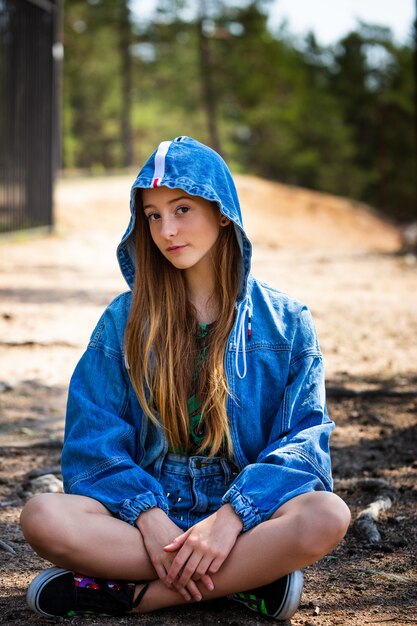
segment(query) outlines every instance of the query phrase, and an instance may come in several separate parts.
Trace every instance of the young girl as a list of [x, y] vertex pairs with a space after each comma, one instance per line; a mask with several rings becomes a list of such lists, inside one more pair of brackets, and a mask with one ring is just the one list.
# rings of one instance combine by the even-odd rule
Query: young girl
[[69, 616], [92, 612], [111, 615], [148, 612], [189, 602], [228, 597], [255, 611], [281, 620], [290, 618], [299, 605], [303, 582], [301, 569], [328, 554], [344, 537], [351, 517], [345, 503], [333, 494], [328, 446], [333, 424], [326, 414], [322, 358], [309, 310], [302, 304], [256, 280], [250, 273], [251, 245], [243, 229], [240, 207], [231, 174], [219, 154], [191, 138], [182, 137], [161, 143], [140, 172], [132, 189], [130, 223], [118, 249], [118, 261], [130, 290], [116, 298], [104, 312], [73, 375], [70, 386], [62, 467], [66, 494], [42, 494], [30, 499], [21, 515], [24, 536], [37, 553], [57, 566], [41, 572], [31, 583], [27, 595], [29, 606], [42, 616]]

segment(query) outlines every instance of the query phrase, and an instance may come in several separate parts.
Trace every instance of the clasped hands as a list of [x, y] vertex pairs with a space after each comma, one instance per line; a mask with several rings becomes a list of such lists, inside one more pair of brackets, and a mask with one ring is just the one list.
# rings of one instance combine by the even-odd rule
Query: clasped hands
[[218, 511], [183, 532], [169, 518], [161, 509], [152, 509], [140, 515], [137, 525], [142, 534], [146, 549], [159, 578], [169, 589], [174, 589], [183, 596], [186, 601], [198, 601], [202, 599], [202, 594], [196, 583], [200, 582], [209, 592], [214, 589], [212, 575], [217, 573], [230, 553], [242, 529], [242, 523], [229, 503], [221, 507]]

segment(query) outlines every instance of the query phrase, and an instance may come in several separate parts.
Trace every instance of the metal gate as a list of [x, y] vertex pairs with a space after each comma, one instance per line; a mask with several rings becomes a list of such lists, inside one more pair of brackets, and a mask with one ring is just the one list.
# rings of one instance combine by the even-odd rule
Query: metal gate
[[0, 233], [43, 226], [53, 227], [52, 203], [53, 179], [58, 163], [58, 116], [57, 64], [53, 54], [58, 22], [58, 0], [0, 0]]

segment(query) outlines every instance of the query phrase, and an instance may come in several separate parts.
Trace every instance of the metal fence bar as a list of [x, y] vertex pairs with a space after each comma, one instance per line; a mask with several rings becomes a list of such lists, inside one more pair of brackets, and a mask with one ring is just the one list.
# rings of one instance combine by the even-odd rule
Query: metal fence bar
[[5, 232], [42, 226], [53, 227], [52, 198], [54, 171], [53, 157], [55, 153], [53, 147], [56, 124], [56, 106], [54, 61], [52, 52], [57, 21], [57, 5], [47, 1], [48, 7], [26, 0], [0, 0], [0, 232]]

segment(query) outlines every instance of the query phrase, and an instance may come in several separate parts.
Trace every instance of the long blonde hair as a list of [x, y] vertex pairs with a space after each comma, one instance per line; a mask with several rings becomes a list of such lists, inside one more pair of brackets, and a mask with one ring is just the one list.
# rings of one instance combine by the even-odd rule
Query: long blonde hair
[[241, 255], [232, 223], [220, 229], [213, 258], [216, 281], [215, 292], [212, 296], [219, 305], [218, 318], [210, 328], [208, 345], [203, 362], [197, 365], [199, 350], [197, 343], [198, 325], [195, 309], [188, 300], [183, 272], [175, 268], [160, 252], [154, 243], [142, 208], [141, 195], [136, 193], [136, 272], [131, 309], [125, 335], [125, 349], [131, 381], [142, 408], [150, 420], [163, 424], [170, 449], [187, 452], [190, 444], [190, 422], [187, 405], [188, 397], [195, 393], [200, 404], [201, 420], [200, 425], [204, 425], [204, 438], [196, 452], [201, 453], [208, 450], [210, 456], [217, 455], [224, 448], [231, 457], [232, 445], [226, 407], [228, 388], [224, 364], [226, 343], [234, 321], [236, 299], [238, 295]]

